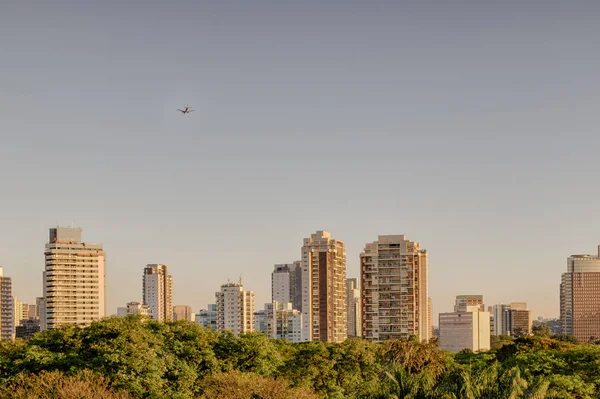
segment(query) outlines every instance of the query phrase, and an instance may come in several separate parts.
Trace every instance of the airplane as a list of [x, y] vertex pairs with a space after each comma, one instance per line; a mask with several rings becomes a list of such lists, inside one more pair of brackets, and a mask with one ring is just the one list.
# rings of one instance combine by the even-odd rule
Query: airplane
[[187, 106], [183, 109], [176, 109], [181, 112], [182, 112], [182, 114], [190, 113], [191, 112], [196, 111], [194, 110], [189, 108], [189, 105], [185, 105]]

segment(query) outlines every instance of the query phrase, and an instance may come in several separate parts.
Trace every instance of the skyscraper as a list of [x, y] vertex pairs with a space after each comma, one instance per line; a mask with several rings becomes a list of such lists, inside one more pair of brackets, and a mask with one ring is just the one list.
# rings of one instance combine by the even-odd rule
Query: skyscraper
[[347, 296], [346, 300], [347, 308], [347, 333], [348, 337], [362, 337], [362, 331], [361, 310], [360, 291], [357, 278], [348, 278], [346, 282]]
[[52, 329], [65, 324], [75, 324], [81, 326], [87, 326], [105, 316], [106, 303], [105, 290], [105, 254], [101, 244], [85, 243], [81, 241], [82, 228], [73, 228], [58, 227], [49, 229], [49, 242], [46, 246], [45, 253], [45, 269], [43, 273], [44, 313], [42, 328]]
[[331, 238], [331, 233], [324, 231], [318, 231], [309, 238], [305, 238], [302, 250], [302, 320], [303, 326], [302, 331], [303, 341], [343, 342], [347, 338], [346, 287], [346, 255], [345, 244], [341, 241]]
[[241, 281], [238, 283], [231, 283], [223, 284], [220, 291], [215, 293], [217, 310], [217, 329], [221, 331], [228, 330], [233, 332], [237, 336], [244, 333], [250, 333], [254, 331], [254, 293], [251, 291], [244, 291]]
[[161, 264], [149, 264], [144, 268], [143, 279], [143, 304], [149, 307], [153, 320], [160, 321], [173, 321], [173, 315], [172, 277], [168, 274], [168, 266]]
[[600, 245], [598, 245], [598, 256], [588, 255], [572, 255], [567, 260], [567, 272], [562, 274], [560, 289], [560, 316], [562, 333], [572, 335], [581, 342], [587, 342], [592, 337], [600, 337]]
[[12, 279], [3, 275], [3, 268], [0, 266], [0, 340], [9, 340], [13, 339], [13, 333], [15, 328], [14, 323], [14, 309], [12, 291]]
[[430, 297], [428, 297], [428, 340], [432, 338], [433, 338], [433, 314], [432, 301]]
[[300, 261], [298, 261], [291, 264], [276, 264], [272, 273], [272, 301], [276, 301], [280, 303], [292, 303], [293, 308], [302, 311], [302, 269]]
[[383, 235], [378, 237], [378, 241], [366, 244], [364, 251], [360, 256], [361, 272], [362, 317], [363, 321], [363, 338], [373, 341], [384, 341], [392, 339], [407, 338], [412, 335], [416, 336], [422, 341], [427, 341], [429, 336], [428, 293], [428, 260], [427, 251], [420, 248], [420, 243], [407, 240], [405, 235]]

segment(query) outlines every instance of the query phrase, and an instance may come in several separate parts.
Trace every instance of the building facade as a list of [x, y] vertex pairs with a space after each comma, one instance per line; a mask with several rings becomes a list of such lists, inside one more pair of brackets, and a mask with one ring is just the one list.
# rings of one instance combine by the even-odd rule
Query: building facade
[[440, 349], [456, 353], [464, 349], [469, 349], [475, 352], [486, 351], [490, 349], [490, 312], [479, 311], [477, 306], [467, 306], [466, 310], [452, 313], [439, 313], [439, 331]]
[[484, 311], [485, 309], [483, 301], [483, 295], [457, 295], [455, 301], [454, 312], [463, 312], [467, 311], [467, 307], [471, 307], [475, 306], [479, 311]]
[[198, 312], [195, 317], [196, 324], [200, 325], [206, 328], [209, 328], [213, 330], [217, 330], [217, 308], [216, 304], [209, 304], [207, 309], [203, 309]]
[[181, 320], [193, 322], [195, 321], [195, 315], [192, 311], [192, 307], [188, 305], [175, 305], [173, 308], [173, 320], [176, 321], [183, 321]]
[[302, 326], [303, 341], [343, 342], [347, 337], [346, 282], [346, 255], [345, 244], [341, 241], [332, 238], [330, 233], [325, 231], [318, 231], [309, 238], [304, 239], [302, 250]]
[[0, 267], [0, 340], [12, 340], [14, 336], [14, 308], [12, 290], [12, 280], [10, 277], [4, 276], [2, 267]]
[[43, 274], [44, 310], [44, 329], [53, 329], [66, 324], [74, 324], [80, 326], [88, 326], [93, 322], [105, 317], [106, 301], [105, 290], [105, 254], [101, 244], [85, 243], [81, 241], [82, 228], [72, 228], [59, 227], [50, 229], [48, 242], [45, 249], [45, 270]]
[[428, 339], [434, 338], [433, 337], [433, 314], [432, 301], [430, 297], [428, 297]]
[[293, 308], [302, 311], [302, 269], [301, 262], [298, 261], [291, 264], [276, 264], [272, 273], [272, 301], [276, 301], [280, 303], [292, 303]]
[[571, 335], [581, 342], [587, 342], [593, 337], [600, 337], [600, 244], [597, 255], [572, 255], [567, 260], [567, 272], [562, 274], [560, 288], [560, 317], [562, 333]]
[[149, 307], [153, 320], [160, 321], [173, 321], [173, 305], [172, 282], [172, 278], [168, 273], [168, 267], [163, 264], [149, 264], [144, 268], [143, 277], [143, 304]]
[[302, 313], [298, 310], [293, 308], [293, 303], [281, 303], [274, 301], [274, 302], [265, 304], [264, 309], [254, 313], [254, 328], [255, 332], [261, 332], [274, 339], [281, 339], [286, 341], [295, 343], [302, 342]]
[[228, 283], [221, 286], [221, 291], [215, 293], [216, 298], [217, 316], [217, 328], [220, 332], [226, 330], [231, 331], [237, 336], [244, 333], [250, 333], [254, 331], [254, 293], [251, 291], [245, 291], [241, 283]]
[[428, 260], [427, 251], [420, 248], [420, 243], [407, 240], [405, 235], [384, 235], [378, 237], [378, 241], [366, 244], [364, 251], [360, 256], [361, 272], [361, 286], [363, 330], [362, 337], [373, 342], [417, 336], [420, 341], [427, 341], [430, 333], [428, 307]]
[[15, 328], [15, 334], [16, 338], [24, 339], [28, 339], [32, 337], [36, 333], [40, 331], [40, 323], [39, 319], [33, 318], [29, 319], [25, 319], [20, 322], [20, 325]]
[[349, 278], [346, 282], [347, 296], [346, 300], [347, 308], [347, 337], [362, 337], [361, 304], [360, 290], [357, 278]]

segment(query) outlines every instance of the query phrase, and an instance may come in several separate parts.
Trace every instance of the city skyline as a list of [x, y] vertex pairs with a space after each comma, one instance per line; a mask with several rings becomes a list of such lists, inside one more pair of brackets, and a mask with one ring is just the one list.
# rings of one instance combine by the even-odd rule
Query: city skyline
[[[192, 311], [195, 312], [206, 308], [206, 305], [212, 303], [209, 299], [208, 301], [204, 302], [193, 301], [190, 303], [184, 303], [187, 305], [192, 307]], [[451, 311], [452, 306], [446, 304], [442, 305], [443, 310], [435, 311], [433, 312], [432, 317], [435, 323], [436, 318], [438, 317], [439, 313], [446, 313]], [[272, 294], [273, 285], [272, 280], [273, 269], [273, 265], [271, 265], [270, 273], [271, 281], [269, 288], [270, 292], [269, 294], [261, 293], [255, 296], [259, 298], [265, 296], [271, 298]], [[81, 232], [83, 229], [80, 227], [73, 227], [71, 223], [71, 227], [55, 226], [49, 230], [63, 229], [63, 231], [73, 230], [77, 230]], [[117, 315], [119, 306], [118, 305], [113, 309], [108, 305], [105, 311], [106, 316], [110, 316]], [[549, 318], [558, 318], [560, 314], [556, 315], [543, 315], [536, 312], [534, 308], [532, 311], [534, 318], [542, 317]], [[290, 266], [299, 265], [301, 262], [296, 262], [293, 264], [275, 264], [275, 270], [284, 266]], [[455, 296], [456, 298], [463, 297], [481, 297], [481, 295], [469, 295], [459, 294]], [[35, 301], [40, 298], [38, 293], [33, 301], [28, 298], [22, 302], [26, 303], [36, 302]], [[109, 301], [110, 297], [109, 290], [110, 287], [106, 287], [106, 291], [107, 291], [105, 300], [110, 303], [114, 301]], [[132, 293], [121, 293], [121, 296], [127, 296], [131, 297], [137, 295]], [[357, 278], [359, 277], [354, 277], [348, 273], [348, 279], [356, 279], [361, 280]], [[15, 293], [15, 286], [13, 282], [13, 294], [16, 298], [17, 296]], [[150, 264], [146, 264], [148, 265], [143, 266], [143, 269], [147, 269]], [[268, 303], [273, 299], [268, 299], [270, 300], [263, 301], [263, 303]], [[593, 257], [597, 254], [584, 254]], [[91, 245], [98, 245], [103, 246], [103, 243], [97, 244], [95, 243]], [[584, 255], [569, 255], [571, 257], [576, 256], [584, 256]], [[140, 302], [143, 302], [143, 295], [141, 295]], [[172, 296], [174, 297], [176, 290], [173, 289], [173, 293]], [[600, 254], [600, 245], [597, 245], [598, 250]], [[430, 297], [432, 296], [431, 289], [428, 296]], [[454, 306], [454, 311], [456, 311], [456, 303]], [[169, 274], [169, 279], [171, 279], [171, 275]], [[200, 295], [201, 297], [205, 297], [205, 295]], [[253, 289], [253, 293], [257, 293]], [[137, 297], [134, 301], [138, 301]], [[257, 299], [256, 303], [260, 303]], [[228, 276], [227, 278], [229, 281], [230, 279]], [[181, 276], [184, 278], [186, 276]], [[435, 293], [432, 294], [435, 296]], [[499, 301], [498, 303], [503, 302]], [[560, 288], [558, 291], [560, 292]], [[429, 275], [428, 278], [429, 281]], [[142, 291], [143, 294], [143, 288]]]
[[[48, 227], [73, 222], [86, 229], [86, 240], [103, 243], [106, 253], [108, 314], [131, 300], [140, 301], [139, 271], [148, 263], [166, 263], [173, 274], [175, 302], [202, 308], [211, 302], [216, 283], [243, 275], [246, 287], [256, 292], [259, 305], [269, 301], [269, 275], [273, 265], [298, 260], [300, 241], [313, 230], [327, 230], [346, 243], [348, 277], [359, 277], [359, 254], [368, 238], [388, 234], [407, 234], [429, 250], [429, 286], [435, 315], [450, 311], [455, 294], [474, 292], [468, 273], [477, 271], [477, 290], [491, 303], [504, 303], [522, 297], [536, 316], [555, 317], [560, 313], [558, 289], [566, 255], [588, 252], [600, 242], [596, 149], [600, 147], [598, 81], [600, 33], [597, 21], [600, 4], [573, 4], [553, 1], [457, 3], [397, 2], [282, 2], [237, 0], [177, 7], [158, 1], [145, 8], [114, 1], [73, 4], [60, 0], [31, 7], [17, 3], [3, 8], [0, 17], [0, 41], [4, 61], [0, 67], [0, 221], [0, 264], [13, 280], [14, 294], [29, 304], [41, 293], [42, 254]], [[176, 109], [189, 104], [197, 111], [183, 117]]]

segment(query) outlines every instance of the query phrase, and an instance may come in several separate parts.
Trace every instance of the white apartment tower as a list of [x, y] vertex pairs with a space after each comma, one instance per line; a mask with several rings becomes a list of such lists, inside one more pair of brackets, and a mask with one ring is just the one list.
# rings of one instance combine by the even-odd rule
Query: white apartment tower
[[143, 279], [143, 304], [148, 306], [153, 320], [160, 321], [173, 321], [173, 315], [172, 277], [168, 274], [168, 267], [163, 264], [149, 264], [144, 268]]
[[12, 291], [12, 279], [3, 275], [3, 268], [0, 266], [0, 340], [12, 340], [14, 336], [14, 309]]
[[88, 326], [93, 322], [105, 317], [106, 302], [105, 289], [105, 254], [101, 244], [85, 243], [81, 241], [82, 228], [76, 228], [56, 227], [49, 230], [49, 240], [45, 248], [45, 270], [43, 274], [44, 309], [42, 329], [53, 329], [66, 324], [73, 324], [81, 326]]
[[427, 341], [430, 333], [429, 323], [430, 323], [428, 300], [428, 260], [427, 251], [420, 248], [420, 243], [407, 240], [405, 235], [383, 235], [378, 237], [378, 241], [366, 244], [364, 251], [360, 256], [361, 270], [361, 285], [363, 329], [362, 334], [363, 338], [373, 341], [381, 341], [416, 336], [422, 341]]
[[215, 293], [217, 312], [217, 330], [228, 330], [233, 332], [237, 336], [244, 333], [250, 333], [254, 331], [254, 293], [251, 291], [244, 291], [243, 287], [241, 283], [228, 283], [221, 286], [221, 290]]
[[276, 301], [280, 303], [292, 303], [293, 308], [302, 311], [302, 269], [301, 262], [298, 261], [291, 264], [276, 264], [272, 273], [272, 301]]
[[358, 279], [354, 278], [348, 278], [346, 283], [347, 295], [346, 301], [347, 305], [347, 333], [348, 337], [362, 337], [362, 330], [360, 291], [358, 284]]
[[346, 284], [346, 255], [345, 244], [341, 241], [332, 238], [330, 233], [325, 231], [318, 231], [309, 238], [305, 238], [302, 250], [302, 340], [307, 341], [342, 342], [347, 338]]

